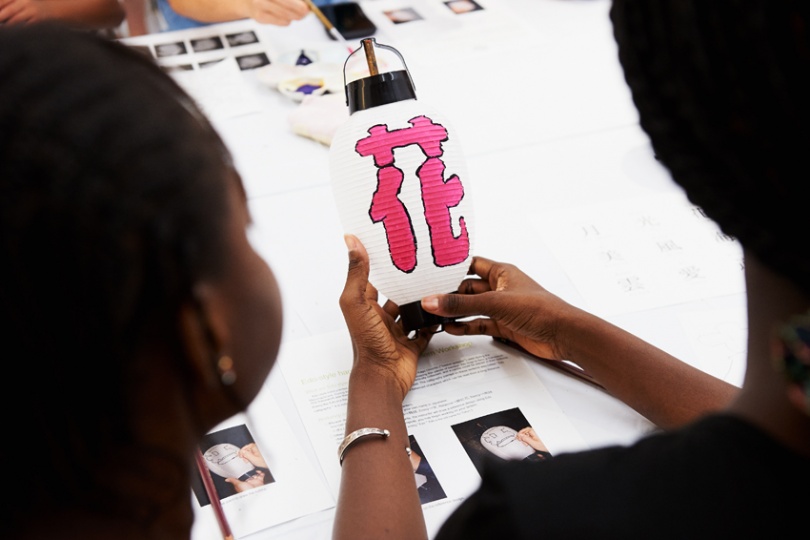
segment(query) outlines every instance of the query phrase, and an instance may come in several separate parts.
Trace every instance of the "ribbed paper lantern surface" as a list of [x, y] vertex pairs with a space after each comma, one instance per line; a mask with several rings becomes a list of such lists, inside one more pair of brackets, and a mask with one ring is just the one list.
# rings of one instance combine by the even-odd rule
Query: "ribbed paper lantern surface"
[[220, 443], [209, 448], [204, 454], [204, 458], [209, 469], [214, 473], [224, 478], [235, 478], [239, 479], [251, 472], [255, 468], [250, 462], [239, 456], [239, 447], [229, 443]]
[[534, 449], [517, 439], [517, 431], [507, 426], [495, 426], [487, 429], [481, 436], [480, 441], [481, 445], [495, 455], [505, 460], [520, 460], [525, 458], [534, 453]]
[[[472, 205], [465, 160], [456, 134], [445, 117], [417, 99], [409, 73], [399, 53], [393, 48], [378, 44], [372, 38], [362, 40], [363, 47], [347, 58], [347, 66], [363, 49], [369, 72], [347, 83], [346, 89], [350, 118], [336, 132], [330, 147], [330, 165], [333, 190], [344, 232], [356, 235], [367, 249], [370, 259], [370, 281], [382, 295], [399, 305], [403, 326], [408, 331], [449, 321], [423, 312], [418, 302], [426, 295], [455, 292], [467, 273], [472, 255], [473, 226]], [[378, 71], [378, 53], [389, 60], [386, 64], [396, 66], [391, 71]]]

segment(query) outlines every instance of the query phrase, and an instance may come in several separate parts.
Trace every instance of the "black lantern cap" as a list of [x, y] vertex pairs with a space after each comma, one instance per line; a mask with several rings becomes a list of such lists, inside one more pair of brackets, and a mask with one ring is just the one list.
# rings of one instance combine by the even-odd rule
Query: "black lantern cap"
[[346, 87], [348, 105], [350, 115], [359, 110], [363, 110], [382, 105], [410, 99], [416, 99], [416, 93], [410, 75], [407, 70], [380, 73], [349, 82]]
[[421, 301], [417, 301], [399, 306], [400, 321], [406, 334], [419, 329], [453, 322], [457, 319], [447, 317], [439, 316], [428, 312], [421, 308]]
[[[416, 99], [415, 87], [406, 66], [404, 58], [396, 49], [387, 45], [377, 44], [375, 38], [366, 38], [361, 40], [361, 46], [350, 54], [344, 63], [343, 73], [345, 86], [346, 100], [350, 114], [360, 110], [411, 99]], [[351, 58], [362, 49], [364, 53], [369, 75], [346, 83], [346, 68]], [[376, 48], [391, 52], [398, 57], [404, 69], [381, 72], [378, 67]]]

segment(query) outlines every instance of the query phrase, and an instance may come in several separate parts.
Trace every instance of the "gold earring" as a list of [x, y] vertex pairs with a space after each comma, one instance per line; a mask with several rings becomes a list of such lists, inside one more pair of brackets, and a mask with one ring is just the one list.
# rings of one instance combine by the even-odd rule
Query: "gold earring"
[[227, 355], [221, 355], [217, 361], [217, 367], [222, 384], [226, 386], [232, 385], [236, 380], [236, 374], [233, 368], [233, 361], [231, 357]]

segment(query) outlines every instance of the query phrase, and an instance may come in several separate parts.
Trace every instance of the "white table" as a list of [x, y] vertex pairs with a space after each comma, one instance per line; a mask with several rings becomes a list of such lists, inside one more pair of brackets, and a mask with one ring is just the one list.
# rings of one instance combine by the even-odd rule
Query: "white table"
[[[646, 135], [642, 132], [620, 66], [608, 16], [609, 0], [492, 0], [482, 3], [495, 14], [475, 29], [426, 24], [418, 31], [401, 29], [380, 19], [378, 11], [407, 4], [388, 0], [371, 0], [362, 3], [378, 25], [377, 42], [395, 46], [406, 59], [419, 96], [452, 119], [464, 142], [476, 208], [475, 254], [515, 263], [549, 289], [573, 303], [584, 306], [679, 357], [696, 363], [722, 350], [718, 373], [737, 385], [741, 382], [740, 364], [744, 348], [744, 301], [737, 272], [729, 271], [727, 282], [738, 284], [679, 302], [660, 302], [632, 312], [601, 312], [603, 304], [583, 295], [582, 276], [573, 277], [552, 247], [555, 230], [538, 230], [536, 221], [545, 214], [594, 206], [598, 212], [623, 201], [681, 194], [654, 157]], [[285, 118], [298, 104], [271, 90], [261, 92], [262, 111], [214, 121], [232, 150], [247, 187], [250, 205], [261, 239], [258, 244], [280, 281], [285, 305], [285, 340], [296, 340], [344, 328], [337, 301], [345, 280], [346, 256], [341, 229], [331, 193], [327, 146], [291, 133]], [[653, 427], [643, 418], [602, 391], [539, 364], [536, 371], [589, 445], [631, 442]], [[263, 28], [278, 53], [329, 41], [314, 15], [285, 28]], [[329, 538], [333, 509], [259, 532], [250, 538]], [[307, 440], [283, 382], [275, 371], [269, 383], [302, 442]], [[703, 321], [713, 330], [702, 334], [686, 323], [689, 319]], [[433, 9], [442, 2], [425, 0], [406, 3], [418, 8]]]

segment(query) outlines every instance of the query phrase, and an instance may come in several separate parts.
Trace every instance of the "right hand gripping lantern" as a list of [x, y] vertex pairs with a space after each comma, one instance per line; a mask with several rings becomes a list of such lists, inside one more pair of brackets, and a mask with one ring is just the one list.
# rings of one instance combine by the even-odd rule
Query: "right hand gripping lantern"
[[[356, 235], [367, 249], [370, 259], [370, 281], [383, 296], [400, 306], [400, 315], [406, 332], [451, 321], [424, 312], [420, 305], [421, 298], [430, 294], [455, 292], [466, 275], [472, 258], [474, 218], [466, 164], [457, 135], [445, 117], [417, 100], [414, 85], [403, 58], [397, 50], [368, 38], [361, 40], [362, 46], [350, 54], [344, 65], [345, 90], [350, 117], [335, 133], [330, 148], [330, 168], [333, 190], [344, 232]], [[365, 63], [359, 53], [361, 49], [365, 55]]]

